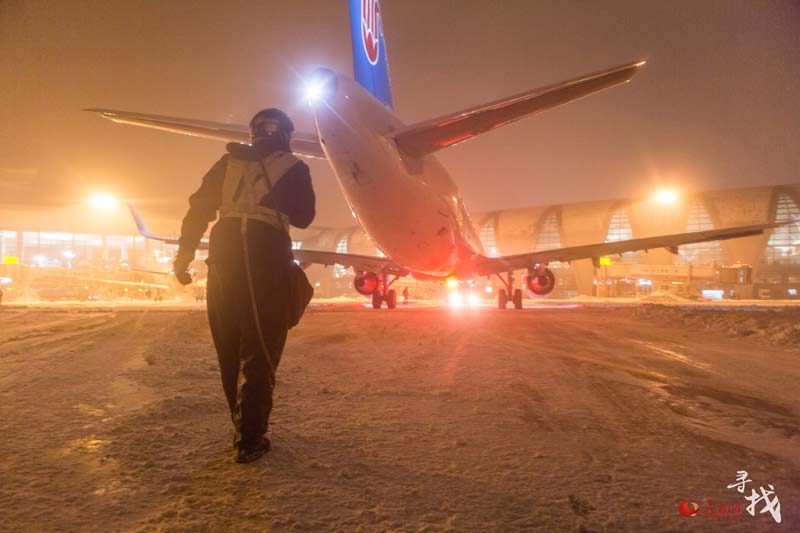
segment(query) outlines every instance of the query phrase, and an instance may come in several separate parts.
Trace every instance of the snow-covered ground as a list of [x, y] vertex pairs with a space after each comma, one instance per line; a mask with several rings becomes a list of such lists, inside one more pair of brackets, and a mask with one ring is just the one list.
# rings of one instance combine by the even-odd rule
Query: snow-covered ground
[[[649, 305], [585, 305], [501, 311], [492, 308], [456, 309], [428, 306], [376, 311], [351, 304], [315, 305], [291, 334], [281, 367], [272, 431], [273, 452], [254, 464], [238, 465], [231, 460], [229, 421], [204, 313], [198, 306], [3, 306], [0, 312], [0, 530], [383, 531], [606, 531], [800, 530], [800, 357], [797, 308], [720, 309]], [[755, 489], [772, 484], [782, 505], [781, 526], [768, 514], [747, 515], [745, 496], [727, 487], [746, 469]], [[713, 521], [702, 515], [708, 501], [741, 504], [742, 516]], [[693, 519], [679, 515], [677, 506], [686, 499], [704, 506]]]

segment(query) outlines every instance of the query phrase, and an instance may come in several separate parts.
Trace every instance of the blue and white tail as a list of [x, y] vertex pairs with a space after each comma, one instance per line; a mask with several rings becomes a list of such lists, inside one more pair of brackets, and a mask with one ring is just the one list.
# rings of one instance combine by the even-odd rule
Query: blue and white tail
[[378, 0], [349, 0], [353, 59], [355, 80], [386, 106], [391, 109], [393, 105], [385, 41], [383, 32], [382, 15]]

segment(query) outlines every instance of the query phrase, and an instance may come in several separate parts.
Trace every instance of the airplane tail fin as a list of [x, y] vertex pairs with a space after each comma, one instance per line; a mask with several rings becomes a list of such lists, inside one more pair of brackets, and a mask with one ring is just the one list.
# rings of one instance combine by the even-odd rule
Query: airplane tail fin
[[393, 104], [385, 40], [383, 31], [382, 16], [379, 0], [349, 0], [353, 60], [354, 66], [354, 79], [387, 107], [393, 109]]

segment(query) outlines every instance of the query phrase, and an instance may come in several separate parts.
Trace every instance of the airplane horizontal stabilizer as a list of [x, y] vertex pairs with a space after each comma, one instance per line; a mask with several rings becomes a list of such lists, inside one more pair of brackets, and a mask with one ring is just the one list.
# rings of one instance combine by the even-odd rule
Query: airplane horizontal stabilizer
[[660, 248], [675, 248], [679, 246], [694, 243], [738, 238], [759, 235], [770, 229], [798, 222], [793, 221], [736, 227], [642, 238], [621, 241], [575, 246], [492, 258], [480, 256], [476, 261], [475, 266], [476, 273], [480, 275], [489, 275], [524, 269], [551, 262], [563, 262], [621, 254], [627, 252]]
[[[85, 111], [93, 112], [116, 123], [134, 125], [176, 133], [221, 141], [245, 143], [249, 144], [250, 140], [249, 128], [247, 125], [223, 123], [131, 112], [107, 109], [86, 109]], [[301, 156], [317, 158], [326, 158], [316, 134], [295, 133], [291, 145], [293, 153]]]
[[403, 128], [392, 135], [402, 152], [412, 156], [419, 157], [462, 142], [484, 133], [537, 113], [629, 81], [646, 61], [639, 61], [580, 77], [553, 85], [526, 92]]

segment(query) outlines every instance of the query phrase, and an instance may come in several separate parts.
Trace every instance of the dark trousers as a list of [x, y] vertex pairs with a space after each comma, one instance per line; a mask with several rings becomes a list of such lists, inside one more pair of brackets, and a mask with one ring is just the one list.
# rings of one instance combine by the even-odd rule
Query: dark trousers
[[234, 444], [241, 448], [253, 447], [259, 443], [268, 430], [268, 421], [272, 409], [275, 375], [287, 337], [288, 328], [286, 319], [287, 289], [284, 274], [273, 269], [252, 268], [252, 276], [260, 331], [256, 324], [246, 271], [242, 261], [209, 264], [207, 292], [207, 306], [210, 328], [218, 356], [223, 387], [229, 406], [236, 434]]

